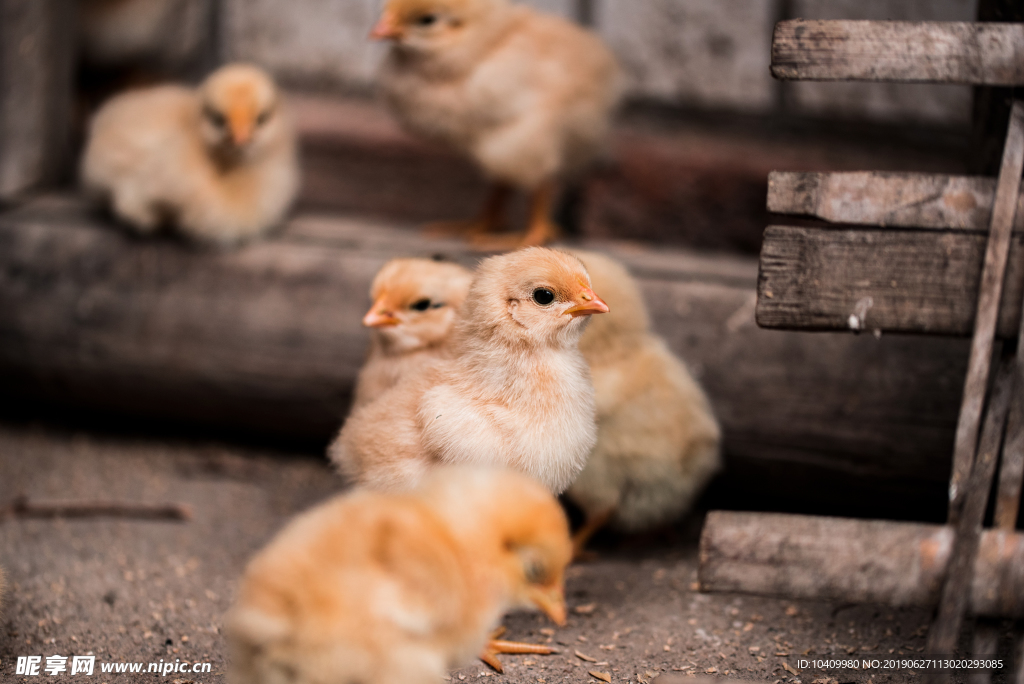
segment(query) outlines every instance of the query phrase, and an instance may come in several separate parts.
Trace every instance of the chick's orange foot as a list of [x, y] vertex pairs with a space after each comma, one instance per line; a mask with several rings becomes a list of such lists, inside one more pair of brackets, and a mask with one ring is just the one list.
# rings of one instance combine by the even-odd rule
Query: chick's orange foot
[[483, 234], [472, 235], [469, 239], [471, 245], [476, 249], [483, 251], [508, 251], [528, 247], [548, 245], [559, 237], [560, 229], [557, 224], [549, 220], [533, 223], [525, 233], [512, 233], [495, 235]]
[[557, 649], [543, 645], [509, 641], [497, 639], [504, 633], [505, 628], [501, 627], [493, 633], [488, 643], [479, 657], [483, 662], [499, 673], [504, 673], [501, 661], [497, 658], [497, 654], [523, 654], [546, 655], [558, 653]]
[[479, 218], [474, 219], [434, 221], [427, 224], [423, 227], [423, 233], [429, 237], [462, 237], [468, 239], [503, 230], [504, 226], [498, 222]]

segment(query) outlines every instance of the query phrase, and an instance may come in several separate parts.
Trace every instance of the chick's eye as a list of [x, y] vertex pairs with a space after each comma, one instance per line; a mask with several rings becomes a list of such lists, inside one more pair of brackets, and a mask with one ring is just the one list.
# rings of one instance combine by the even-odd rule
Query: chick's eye
[[417, 17], [415, 21], [416, 25], [423, 27], [431, 26], [437, 22], [438, 16], [434, 14], [424, 14]]
[[547, 570], [544, 564], [535, 559], [531, 559], [524, 563], [524, 572], [527, 582], [533, 584], [544, 584], [547, 580]]
[[417, 301], [410, 305], [410, 309], [418, 311], [425, 311], [431, 307], [431, 300], [426, 298]]
[[221, 128], [226, 125], [226, 117], [216, 110], [208, 106], [203, 109], [203, 112], [205, 117], [216, 127]]
[[550, 304], [554, 301], [555, 297], [554, 293], [550, 290], [546, 288], [536, 288], [533, 293], [533, 300], [538, 304], [542, 306], [546, 306]]

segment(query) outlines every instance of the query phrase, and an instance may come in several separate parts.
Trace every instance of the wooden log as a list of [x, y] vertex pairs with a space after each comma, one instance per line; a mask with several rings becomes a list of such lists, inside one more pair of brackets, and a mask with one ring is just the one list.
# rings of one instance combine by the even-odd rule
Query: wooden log
[[[90, 410], [114, 415], [174, 420], [257, 436], [277, 435], [325, 442], [343, 421], [354, 377], [364, 358], [368, 337], [361, 324], [372, 276], [388, 258], [440, 254], [472, 265], [480, 257], [460, 243], [425, 239], [415, 231], [373, 222], [311, 216], [297, 217], [275, 238], [231, 252], [197, 252], [171, 240], [140, 241], [86, 214], [78, 204], [57, 198], [0, 215], [0, 394], [8, 408], [38, 397], [76, 412]], [[705, 386], [724, 428], [730, 493], [773, 506], [798, 503], [851, 514], [898, 514], [908, 500], [938, 521], [945, 515], [949, 460], [968, 346], [964, 340], [918, 337], [784, 334], [760, 329], [754, 323], [756, 260], [591, 241], [583, 246], [606, 251], [625, 262], [638, 278], [658, 330]]]
[[[766, 328], [812, 330], [859, 330], [965, 336], [972, 332], [987, 236], [960, 231], [940, 233], [904, 230], [843, 230], [769, 225], [765, 232], [761, 255], [756, 317], [758, 324]], [[997, 335], [1004, 339], [1016, 336], [1020, 317], [1021, 294], [1024, 289], [1024, 236], [1016, 234], [1012, 237], [1004, 294], [999, 311]]]
[[0, 201], [13, 199], [28, 190], [60, 180], [71, 158], [70, 149], [77, 4], [77, 0], [1, 0], [0, 5]]
[[[907, 227], [988, 231], [996, 183], [995, 178], [931, 174], [876, 172], [849, 172], [829, 173], [773, 171], [769, 176], [767, 208], [771, 212], [800, 215], [822, 219], [830, 222], [887, 227]], [[1014, 232], [1024, 231], [1024, 211], [1018, 211]], [[1024, 202], [1024, 197], [1018, 193], [1018, 206]]]
[[778, 22], [773, 37], [771, 72], [777, 78], [787, 80], [836, 80], [885, 81], [982, 85], [1024, 85], [1024, 25], [994, 23], [820, 20], [794, 19]]
[[[942, 581], [950, 559], [954, 536], [952, 527], [912, 523], [774, 514], [715, 511], [707, 516], [700, 543], [698, 577], [702, 591], [751, 593], [766, 596], [843, 602], [932, 607], [938, 602]], [[1024, 534], [990, 530], [983, 533], [969, 594], [969, 607], [973, 614], [995, 617], [1024, 617]]]

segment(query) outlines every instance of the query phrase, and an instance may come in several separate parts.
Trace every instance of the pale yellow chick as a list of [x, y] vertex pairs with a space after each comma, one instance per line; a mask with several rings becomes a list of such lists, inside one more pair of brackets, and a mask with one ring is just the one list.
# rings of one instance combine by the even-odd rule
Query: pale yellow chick
[[521, 475], [506, 471], [441, 467], [416, 491], [399, 495], [360, 491], [332, 499], [292, 521], [248, 566], [235, 604], [226, 621], [231, 657], [229, 683], [238, 684], [438, 684], [447, 671], [485, 652], [489, 635], [507, 609], [538, 607], [560, 624], [566, 620], [562, 577], [572, 554], [567, 523], [558, 503], [542, 486]]
[[582, 170], [605, 151], [612, 116], [621, 96], [623, 79], [616, 59], [596, 35], [572, 23], [505, 0], [388, 0], [372, 37], [393, 41], [379, 78], [382, 95], [401, 123], [414, 134], [438, 141], [474, 160], [494, 185], [480, 218], [453, 226], [477, 237], [502, 225], [505, 202], [512, 187], [524, 190], [532, 196], [529, 225], [520, 245], [542, 245], [558, 234], [550, 214], [559, 181]]
[[684, 365], [651, 329], [649, 317], [639, 286], [622, 265], [605, 255], [587, 252], [575, 252], [586, 265], [595, 287], [606, 294], [611, 313], [595, 319], [583, 336], [579, 346], [590, 367], [595, 390], [598, 431], [597, 443], [583, 470], [565, 495], [584, 510], [586, 522], [574, 539], [579, 553], [590, 536], [609, 521], [622, 530], [640, 530], [670, 521], [684, 513], [720, 467], [720, 430], [705, 394]]
[[281, 222], [298, 189], [299, 177], [295, 137], [280, 94], [269, 76], [255, 66], [232, 63], [215, 71], [195, 90], [173, 84], [124, 93], [109, 100], [93, 117], [80, 172], [86, 189], [109, 200], [114, 215], [142, 234], [152, 234], [166, 223], [195, 241], [224, 245], [235, 244], [262, 235]]
[[395, 259], [385, 264], [375, 277], [370, 292], [373, 303], [363, 320], [364, 325], [373, 329], [369, 355], [358, 377], [354, 397], [354, 408], [369, 403], [395, 385], [399, 379], [435, 360], [444, 352], [450, 331], [472, 281], [472, 271], [456, 264], [424, 259]]
[[487, 259], [479, 265], [450, 340], [449, 354], [413, 375], [406, 377], [376, 400], [353, 410], [328, 453], [348, 478], [376, 490], [395, 490], [412, 487], [439, 463], [475, 464], [514, 469], [534, 477], [556, 494], [566, 489], [582, 468], [596, 438], [593, 390], [588, 369], [577, 345], [588, 317], [608, 311], [608, 307], [592, 288], [586, 269], [578, 259], [566, 253], [535, 247]]

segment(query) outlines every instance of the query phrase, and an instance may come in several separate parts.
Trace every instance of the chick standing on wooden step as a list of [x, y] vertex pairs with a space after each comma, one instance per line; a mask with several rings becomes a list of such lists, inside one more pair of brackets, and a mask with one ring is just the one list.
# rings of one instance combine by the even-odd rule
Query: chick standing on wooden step
[[399, 489], [413, 486], [438, 463], [471, 463], [515, 469], [536, 478], [557, 494], [565, 489], [582, 468], [595, 439], [593, 387], [577, 343], [588, 316], [609, 311], [607, 306], [592, 289], [586, 269], [575, 256], [545, 248], [531, 248], [485, 260], [478, 268], [452, 334], [448, 356], [402, 381], [375, 401], [354, 410], [329, 450], [330, 459], [352, 480], [375, 489]]
[[400, 378], [440, 357], [445, 348], [449, 333], [472, 281], [472, 272], [462, 266], [425, 259], [394, 259], [386, 264], [375, 277], [370, 292], [373, 304], [363, 320], [364, 325], [373, 329], [370, 352], [357, 380], [353, 406], [357, 407], [371, 402], [396, 384]]
[[93, 118], [81, 168], [85, 188], [109, 200], [114, 214], [141, 234], [150, 234], [169, 223], [186, 236], [200, 242], [228, 245], [261, 236], [280, 222], [297, 192], [299, 175], [294, 134], [275, 84], [263, 71], [251, 65], [235, 64], [217, 69], [197, 90], [169, 85], [124, 93], [108, 101]]
[[[231, 684], [438, 684], [448, 669], [481, 655], [500, 668], [488, 643], [488, 635], [509, 608], [538, 607], [560, 624], [566, 620], [562, 577], [572, 554], [567, 523], [558, 503], [542, 486], [521, 475], [507, 471], [439, 467], [414, 493], [390, 494], [361, 491], [333, 499], [293, 520], [248, 566], [235, 604], [226, 621], [231, 655]], [[543, 647], [532, 652], [551, 652]]]
[[475, 161], [493, 184], [482, 214], [476, 220], [436, 224], [440, 230], [463, 232], [490, 246], [510, 246], [509, 241], [483, 237], [502, 226], [504, 205], [512, 188], [527, 190], [531, 198], [529, 225], [525, 235], [513, 241], [520, 245], [540, 245], [553, 239], [558, 231], [550, 216], [559, 181], [583, 169], [602, 153], [608, 138], [611, 116], [621, 96], [623, 78], [615, 58], [596, 35], [569, 22], [505, 0], [388, 0], [371, 37], [393, 41], [379, 78], [385, 100], [401, 122], [411, 132], [445, 144]]
[[720, 430], [704, 392], [660, 337], [651, 332], [649, 317], [637, 284], [622, 265], [604, 255], [586, 252], [574, 252], [586, 265], [596, 289], [606, 293], [612, 313], [594, 320], [581, 339], [580, 349], [589, 364], [595, 389], [598, 431], [597, 443], [584, 469], [565, 495], [584, 510], [586, 522], [573, 538], [578, 555], [591, 535], [608, 522], [624, 530], [640, 530], [671, 521], [685, 512], [720, 466]]

